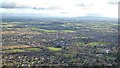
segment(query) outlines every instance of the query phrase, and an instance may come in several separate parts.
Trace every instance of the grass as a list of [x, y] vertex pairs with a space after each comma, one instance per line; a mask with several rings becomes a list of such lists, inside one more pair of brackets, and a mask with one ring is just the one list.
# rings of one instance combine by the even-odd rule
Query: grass
[[73, 44], [81, 46], [91, 46], [104, 45], [105, 45], [110, 43], [104, 42], [92, 42], [85, 44], [81, 42], [74, 42]]
[[75, 54], [76, 56], [78, 52], [76, 51], [68, 51], [71, 53], [65, 53], [60, 55], [62, 55], [66, 58], [71, 58], [75, 56]]
[[112, 24], [115, 26], [120, 26], [120, 24]]
[[41, 30], [44, 32], [51, 33], [58, 32], [56, 30]]
[[89, 37], [80, 36], [76, 37], [72, 37], [75, 38], [79, 38], [84, 39], [91, 38], [93, 37]]
[[72, 33], [73, 32], [77, 32], [73, 30], [61, 30], [61, 32], [63, 32], [68, 33], [68, 32]]
[[8, 50], [4, 50], [2, 51], [6, 53], [10, 53], [21, 52], [25, 52], [25, 50], [19, 49], [10, 49]]
[[47, 47], [49, 50], [54, 51], [60, 51], [61, 49], [62, 48], [51, 47]]
[[30, 28], [33, 30], [39, 30], [46, 33], [51, 33], [60, 32], [58, 31], [66, 33], [71, 32], [69, 33], [73, 32], [77, 32], [73, 30], [52, 30], [42, 29], [34, 28]]
[[57, 32], [56, 30], [50, 30], [42, 29], [34, 28], [30, 28], [33, 30], [38, 30], [46, 33], [50, 33]]
[[52, 33], [60, 31], [66, 33], [70, 32], [71, 33], [76, 31], [73, 30], [57, 30], [59, 31], [55, 30], [42, 30], [43, 32]]
[[104, 45], [102, 44], [106, 45], [104, 44], [110, 44], [106, 42], [91, 42], [86, 45], [91, 46]]
[[11, 27], [16, 26], [16, 23], [2, 23], [1, 25], [4, 27]]
[[2, 46], [2, 49], [16, 49], [23, 48], [27, 48], [31, 46], [19, 44], [18, 45], [14, 45]]
[[73, 57], [73, 55], [71, 54], [64, 54], [62, 55], [66, 58]]
[[81, 46], [84, 46], [85, 44], [81, 42], [74, 42], [73, 44]]
[[40, 51], [40, 48], [31, 47], [29, 48], [23, 48], [11, 49], [6, 49], [1, 52], [5, 53], [11, 53], [24, 52], [35, 52]]
[[33, 30], [38, 30], [38, 28], [30, 28]]
[[40, 48], [27, 48], [24, 50], [29, 51], [40, 51]]

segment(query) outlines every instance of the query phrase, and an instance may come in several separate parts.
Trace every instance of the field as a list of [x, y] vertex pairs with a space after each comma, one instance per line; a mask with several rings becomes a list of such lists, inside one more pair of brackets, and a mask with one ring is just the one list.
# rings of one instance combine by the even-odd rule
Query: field
[[10, 66], [8, 65], [15, 66], [13, 65], [20, 66], [26, 66], [30, 65], [31, 66], [36, 65], [40, 66], [41, 65], [49, 65], [47, 66], [54, 65], [72, 66], [73, 65], [77, 66], [82, 65], [80, 66], [91, 65], [95, 65], [102, 66], [102, 65], [106, 66], [117, 65], [118, 47], [118, 38], [118, 31], [117, 29], [119, 25], [117, 24], [116, 20], [112, 19], [105, 19], [97, 20], [99, 19], [86, 20], [77, 18], [75, 19], [69, 18], [71, 19], [66, 18], [62, 19], [63, 18], [49, 18], [45, 19], [41, 18], [37, 19], [28, 19], [20, 18], [22, 19], [16, 18], [14, 19], [10, 18], [6, 18], [8, 19], [3, 19], [3, 21], [0, 25], [0, 28], [2, 28], [2, 32], [0, 32], [1, 35], [2, 33], [2, 60], [3, 58], [2, 64], [6, 66]]
[[61, 48], [49, 47], [48, 48], [49, 50], [56, 51], [60, 51], [61, 49]]

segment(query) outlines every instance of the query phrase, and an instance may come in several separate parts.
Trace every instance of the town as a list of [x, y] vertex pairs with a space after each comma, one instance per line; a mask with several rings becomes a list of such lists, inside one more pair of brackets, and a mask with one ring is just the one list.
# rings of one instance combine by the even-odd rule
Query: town
[[89, 66], [93, 65], [104, 66], [116, 66], [118, 63], [118, 30], [119, 24], [115, 21], [117, 20], [100, 20], [96, 19], [88, 20], [82, 20], [78, 18], [77, 19], [61, 18], [51, 18], [43, 19], [41, 18], [36, 20], [32, 19], [13, 19], [9, 18], [9, 19], [2, 20], [4, 21], [0, 24], [1, 29], [2, 27], [2, 32], [0, 32], [1, 35], [2, 33], [2, 62], [3, 66], [51, 66]]

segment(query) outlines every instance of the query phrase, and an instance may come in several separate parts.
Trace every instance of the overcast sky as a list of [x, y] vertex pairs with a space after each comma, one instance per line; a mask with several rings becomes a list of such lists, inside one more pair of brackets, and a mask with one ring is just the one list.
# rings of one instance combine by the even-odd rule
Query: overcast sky
[[120, 0], [3, 0], [1, 1], [0, 2], [0, 6], [1, 4], [0, 11], [0, 15], [1, 13], [8, 14], [37, 14], [41, 15], [40, 14], [44, 15], [45, 13], [45, 15], [58, 16], [72, 17], [85, 16], [97, 16], [110, 17], [117, 18], [118, 16], [118, 1]]

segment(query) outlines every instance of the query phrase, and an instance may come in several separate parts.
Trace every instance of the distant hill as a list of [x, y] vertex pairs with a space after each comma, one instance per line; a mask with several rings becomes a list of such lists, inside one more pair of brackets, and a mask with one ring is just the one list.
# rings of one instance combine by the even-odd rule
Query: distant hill
[[113, 18], [104, 17], [98, 16], [79, 16], [81, 17], [76, 17], [76, 19], [89, 19], [87, 20], [94, 19], [103, 19], [101, 20], [105, 19], [108, 20], [106, 19], [110, 20], [108, 19], [115, 19]]
[[73, 17], [56, 17], [58, 16], [54, 17], [56, 16], [45, 15], [39, 14], [40, 15], [34, 14], [2, 14], [2, 21], [8, 21], [12, 20], [13, 22], [13, 20], [17, 21], [21, 21], [28, 20], [28, 21], [33, 20], [46, 19], [44, 20], [49, 19], [58, 19], [71, 20], [119, 20], [117, 19], [112, 18], [97, 16], [87, 16]]

